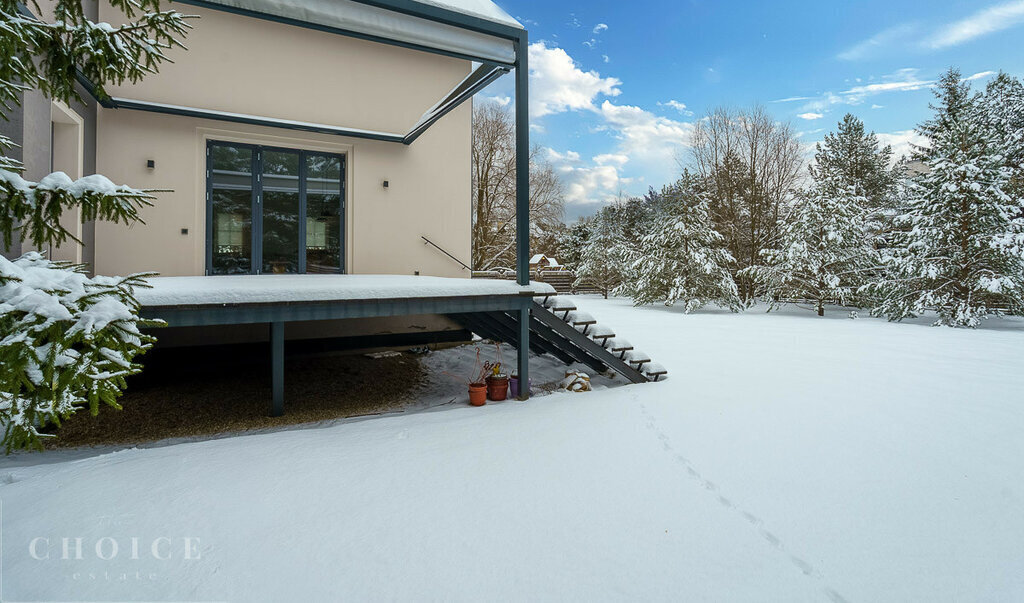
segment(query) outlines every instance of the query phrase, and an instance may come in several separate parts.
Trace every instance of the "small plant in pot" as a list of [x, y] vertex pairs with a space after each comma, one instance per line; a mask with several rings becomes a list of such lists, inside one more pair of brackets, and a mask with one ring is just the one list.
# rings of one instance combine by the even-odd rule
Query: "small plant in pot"
[[500, 365], [496, 365], [492, 374], [488, 376], [486, 381], [487, 385], [487, 395], [490, 400], [495, 401], [502, 401], [507, 399], [509, 384], [509, 376], [500, 372]]
[[484, 406], [488, 397], [488, 385], [486, 381], [491, 373], [494, 365], [489, 362], [481, 363], [480, 356], [482, 351], [477, 347], [476, 354], [476, 359], [473, 371], [469, 379], [462, 378], [447, 372], [445, 374], [459, 381], [468, 385], [469, 401], [472, 406]]
[[[520, 397], [520, 385], [517, 371], [513, 371], [510, 377], [509, 384], [510, 395], [513, 399]], [[531, 379], [525, 391], [529, 392], [532, 385], [532, 379]]]
[[488, 389], [487, 384], [483, 382], [475, 382], [473, 383], [469, 383], [469, 398], [471, 406], [481, 406], [486, 405]]

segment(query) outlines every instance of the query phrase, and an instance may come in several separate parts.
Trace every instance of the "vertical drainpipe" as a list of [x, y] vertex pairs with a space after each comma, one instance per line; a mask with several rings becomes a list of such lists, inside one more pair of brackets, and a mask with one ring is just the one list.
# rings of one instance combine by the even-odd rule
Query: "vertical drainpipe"
[[[529, 241], [530, 227], [529, 204], [529, 162], [530, 152], [529, 129], [529, 97], [528, 34], [524, 28], [515, 44], [516, 63], [515, 68], [515, 84], [516, 170], [516, 256], [517, 282], [521, 285], [529, 285], [530, 280], [529, 263], [530, 256]], [[520, 310], [519, 323], [520, 328], [518, 346], [518, 372], [520, 387], [520, 400], [529, 399], [529, 323], [531, 298], [523, 297], [524, 304]]]

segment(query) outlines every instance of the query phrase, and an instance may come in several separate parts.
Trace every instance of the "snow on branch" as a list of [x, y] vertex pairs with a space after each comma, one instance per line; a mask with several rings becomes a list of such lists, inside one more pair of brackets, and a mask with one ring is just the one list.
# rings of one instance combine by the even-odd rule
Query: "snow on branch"
[[70, 239], [80, 242], [73, 234], [61, 225], [60, 217], [64, 211], [76, 207], [81, 207], [81, 220], [86, 221], [97, 219], [126, 224], [140, 221], [139, 210], [143, 207], [152, 205], [152, 191], [137, 190], [123, 185], [116, 185], [104, 176], [96, 174], [73, 180], [62, 172], [52, 173], [37, 183], [27, 181], [13, 171], [0, 169], [0, 198], [4, 209], [0, 213], [0, 239], [11, 241], [15, 231], [21, 232], [22, 236], [36, 246], [59, 245]]
[[4, 428], [3, 443], [8, 452], [16, 448], [41, 447], [41, 438], [48, 437], [39, 430], [51, 422], [56, 425], [86, 404], [95, 416], [101, 402], [120, 409], [117, 400], [126, 384], [124, 378], [142, 370], [133, 359], [150, 348], [155, 338], [141, 330], [146, 327], [163, 326], [163, 322], [138, 317], [139, 305], [134, 296], [134, 289], [148, 287], [144, 279], [150, 274], [136, 274], [125, 277], [89, 277], [82, 266], [50, 261], [35, 251], [12, 261], [0, 256], [0, 360], [5, 368], [0, 374], [0, 427]]

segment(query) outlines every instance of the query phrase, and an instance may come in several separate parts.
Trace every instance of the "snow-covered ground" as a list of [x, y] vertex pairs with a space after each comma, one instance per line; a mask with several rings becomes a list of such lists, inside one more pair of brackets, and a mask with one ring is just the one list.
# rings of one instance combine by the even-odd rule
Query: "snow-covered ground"
[[[453, 404], [422, 412], [288, 431], [114, 452], [78, 451], [13, 456], [0, 462], [3, 600], [227, 600], [231, 601], [422, 600], [1011, 601], [1024, 596], [1024, 320], [990, 321], [975, 332], [850, 318], [841, 310], [820, 319], [805, 311], [683, 314], [667, 307], [631, 308], [626, 301], [587, 297], [578, 304], [669, 368], [669, 381], [470, 408]], [[465, 365], [454, 356], [439, 353], [429, 361], [435, 369]], [[132, 537], [137, 537], [139, 559], [132, 559]], [[83, 559], [74, 559], [79, 536]]]

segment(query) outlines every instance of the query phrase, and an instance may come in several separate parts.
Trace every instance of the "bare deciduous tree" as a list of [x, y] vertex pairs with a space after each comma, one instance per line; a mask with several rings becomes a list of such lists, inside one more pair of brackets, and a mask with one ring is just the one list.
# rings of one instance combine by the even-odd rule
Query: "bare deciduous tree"
[[[516, 181], [514, 120], [510, 111], [494, 103], [479, 103], [474, 108], [473, 121], [472, 178], [474, 211], [473, 216], [473, 269], [483, 270], [499, 267], [512, 267], [515, 262], [515, 205]], [[530, 156], [530, 196], [531, 240], [552, 239], [548, 234], [559, 230], [564, 212], [564, 186], [552, 166], [542, 158], [539, 147], [533, 147]]]
[[803, 162], [797, 137], [789, 124], [778, 122], [761, 107], [743, 110], [717, 108], [709, 112], [695, 125], [688, 164], [701, 179], [710, 198], [710, 205], [716, 229], [724, 236], [728, 249], [736, 260], [735, 272], [741, 295], [746, 302], [756, 295], [752, 281], [737, 273], [758, 263], [762, 250], [772, 247], [778, 236], [778, 224], [789, 204], [801, 174]]

